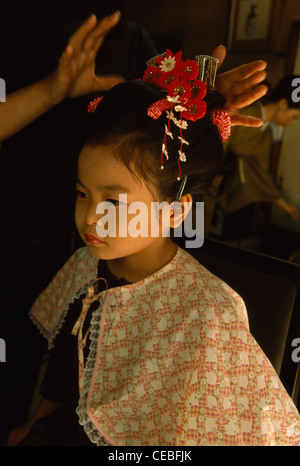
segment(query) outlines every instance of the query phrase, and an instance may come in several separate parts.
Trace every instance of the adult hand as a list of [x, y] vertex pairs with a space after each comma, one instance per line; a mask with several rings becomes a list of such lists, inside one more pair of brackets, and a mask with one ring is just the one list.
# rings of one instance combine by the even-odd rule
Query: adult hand
[[[259, 85], [266, 77], [265, 69], [268, 64], [264, 61], [260, 60], [243, 65], [221, 74], [217, 74], [215, 88], [226, 100], [226, 104], [224, 108], [227, 110], [231, 117], [232, 126], [237, 125], [255, 127], [259, 127], [263, 124], [262, 120], [250, 116], [240, 115], [238, 110], [248, 106], [265, 95], [268, 89], [266, 85]], [[226, 55], [226, 48], [223, 46], [219, 46], [212, 52], [212, 56], [219, 59], [218, 69], [222, 64]]]
[[18, 427], [13, 429], [10, 433], [8, 439], [7, 446], [16, 446], [23, 440], [25, 439], [30, 432], [31, 428], [32, 428], [33, 424], [30, 420], [28, 422]]
[[281, 198], [275, 201], [275, 202], [278, 207], [287, 215], [294, 220], [298, 220], [299, 216], [299, 214], [297, 208], [293, 205], [287, 202], [285, 199]]
[[95, 62], [97, 54], [107, 35], [120, 20], [120, 13], [116, 12], [98, 22], [95, 15], [90, 16], [88, 20], [70, 37], [68, 45], [60, 57], [58, 69], [50, 76], [45, 81], [48, 93], [49, 102], [53, 105], [60, 103], [63, 99], [97, 91], [106, 91], [125, 79], [117, 76], [95, 76]]
[[97, 18], [93, 15], [78, 29], [70, 39], [68, 44], [59, 61], [59, 65], [56, 71], [43, 80], [12, 93], [7, 96], [5, 105], [0, 105], [0, 142], [6, 139], [22, 129], [37, 118], [67, 98], [73, 97], [97, 91], [102, 92], [110, 89], [117, 84], [124, 81], [124, 78], [115, 76], [95, 76], [95, 62], [98, 51], [107, 35], [120, 19], [120, 12], [114, 14], [97, 22]]

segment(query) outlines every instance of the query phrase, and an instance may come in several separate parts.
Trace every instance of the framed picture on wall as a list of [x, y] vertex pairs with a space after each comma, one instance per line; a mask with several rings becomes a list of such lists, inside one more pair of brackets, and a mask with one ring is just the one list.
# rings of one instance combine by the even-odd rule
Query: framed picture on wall
[[228, 42], [228, 50], [231, 52], [257, 52], [268, 51], [270, 44], [271, 29], [274, 6], [274, 0], [232, 0]]
[[287, 59], [286, 64], [286, 74], [300, 74], [300, 20], [292, 24], [290, 39], [289, 43]]

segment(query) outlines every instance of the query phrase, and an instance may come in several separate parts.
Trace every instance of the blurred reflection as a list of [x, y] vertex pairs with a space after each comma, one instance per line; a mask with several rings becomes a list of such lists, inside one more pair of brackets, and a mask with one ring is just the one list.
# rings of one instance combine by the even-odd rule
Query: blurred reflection
[[[277, 141], [281, 141], [285, 126], [292, 126], [300, 116], [300, 104], [295, 97], [295, 83], [300, 76], [291, 75], [283, 77], [266, 98], [251, 105], [240, 112], [264, 120], [264, 125], [259, 128], [250, 128], [238, 126], [233, 127], [231, 136], [224, 147], [225, 151], [224, 161], [221, 174], [215, 181], [213, 188], [207, 195], [208, 203], [207, 209], [211, 212], [206, 214], [206, 232], [231, 242], [263, 234], [263, 230], [268, 224], [270, 209], [272, 204], [294, 222], [298, 220], [300, 212], [282, 193], [275, 182], [275, 171], [272, 166], [272, 153]], [[257, 244], [253, 248], [259, 248]]]

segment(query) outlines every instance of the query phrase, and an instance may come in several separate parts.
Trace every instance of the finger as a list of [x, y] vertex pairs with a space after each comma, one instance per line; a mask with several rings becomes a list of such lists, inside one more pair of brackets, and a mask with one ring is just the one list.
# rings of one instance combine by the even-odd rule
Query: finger
[[238, 114], [231, 116], [231, 126], [235, 126], [240, 125], [238, 126], [255, 127], [261, 127], [264, 123], [262, 120], [249, 116], [242, 115]]
[[266, 69], [267, 64], [266, 62], [262, 60], [257, 60], [259, 61], [252, 62], [248, 64], [242, 65], [229, 71], [223, 74], [228, 74], [230, 73], [231, 80], [234, 81], [239, 81], [246, 78], [251, 75], [258, 71], [262, 71]]
[[97, 25], [88, 35], [84, 40], [83, 45], [83, 49], [86, 51], [90, 51], [95, 49], [99, 49], [108, 33], [116, 26], [119, 21], [121, 16], [120, 12], [116, 12], [111, 15], [99, 21]]
[[247, 78], [244, 79], [239, 82], [237, 82], [231, 90], [232, 95], [237, 96], [244, 94], [250, 91], [256, 86], [265, 80], [268, 74], [264, 71], [258, 71], [253, 74]]
[[226, 55], [226, 48], [222, 45], [220, 45], [216, 47], [212, 53], [211, 56], [218, 59], [219, 61], [217, 69], [219, 69], [223, 62], [224, 62]]
[[261, 99], [267, 92], [268, 91], [268, 87], [264, 85], [260, 85], [262, 86], [259, 86], [247, 93], [234, 97], [230, 103], [231, 106], [238, 110], [239, 109], [246, 107], [250, 105], [257, 100]]
[[75, 49], [81, 46], [82, 43], [87, 36], [95, 27], [97, 23], [97, 19], [95, 15], [93, 13], [76, 31], [70, 38], [69, 40], [69, 44]]

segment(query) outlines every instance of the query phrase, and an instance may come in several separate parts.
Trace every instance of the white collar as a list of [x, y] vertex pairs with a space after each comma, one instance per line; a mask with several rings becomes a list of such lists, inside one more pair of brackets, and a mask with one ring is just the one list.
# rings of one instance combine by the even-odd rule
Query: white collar
[[261, 126], [260, 131], [264, 131], [269, 127], [271, 128], [272, 134], [273, 142], [282, 140], [284, 127], [280, 125], [276, 125], [273, 121], [265, 121], [266, 119], [266, 114], [264, 106], [259, 102], [258, 102], [261, 112], [261, 118], [264, 122], [265, 123]]

